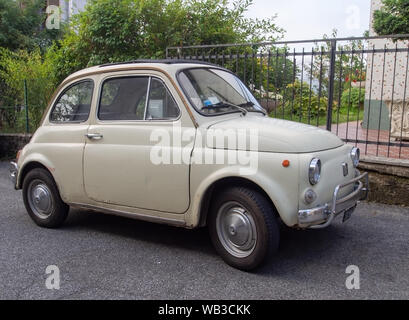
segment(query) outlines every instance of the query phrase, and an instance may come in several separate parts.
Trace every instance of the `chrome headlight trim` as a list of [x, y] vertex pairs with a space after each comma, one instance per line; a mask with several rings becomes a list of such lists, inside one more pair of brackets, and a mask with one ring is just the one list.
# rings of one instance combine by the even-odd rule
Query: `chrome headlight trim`
[[315, 185], [319, 182], [321, 175], [321, 160], [317, 158], [315, 158], [311, 160], [309, 167], [309, 181], [311, 185]]
[[353, 165], [355, 168], [359, 165], [360, 157], [360, 149], [356, 147], [355, 147], [351, 150], [350, 154]]

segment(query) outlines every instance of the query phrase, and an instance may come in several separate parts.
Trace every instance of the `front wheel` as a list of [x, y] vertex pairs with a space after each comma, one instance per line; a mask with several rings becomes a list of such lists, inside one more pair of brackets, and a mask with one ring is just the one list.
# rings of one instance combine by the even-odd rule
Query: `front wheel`
[[259, 266], [278, 249], [279, 241], [279, 229], [274, 208], [268, 200], [261, 194], [255, 190], [243, 187], [234, 187], [223, 191], [215, 200], [212, 204], [210, 213], [209, 230], [212, 242], [216, 250], [226, 263], [238, 269], [249, 271]]
[[33, 221], [39, 226], [49, 228], [56, 228], [63, 224], [68, 215], [69, 207], [62, 200], [53, 178], [49, 172], [41, 168], [37, 168], [29, 171], [24, 179], [23, 186], [23, 198], [26, 209]]

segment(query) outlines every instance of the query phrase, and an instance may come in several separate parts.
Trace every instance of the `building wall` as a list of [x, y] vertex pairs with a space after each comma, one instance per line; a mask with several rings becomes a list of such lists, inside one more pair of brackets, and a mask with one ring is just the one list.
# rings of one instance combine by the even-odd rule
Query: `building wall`
[[[390, 130], [390, 114], [389, 109], [392, 103], [409, 99], [409, 80], [405, 81], [405, 77], [409, 75], [407, 71], [408, 61], [408, 50], [404, 52], [395, 52], [368, 54], [367, 61], [366, 95], [364, 121], [364, 127], [367, 128], [369, 122], [369, 128], [373, 129]], [[393, 49], [398, 48], [408, 49], [409, 41], [396, 41], [380, 39], [368, 41], [368, 48], [371, 49]], [[376, 36], [373, 26], [373, 12], [381, 7], [381, 0], [371, 0], [370, 36]], [[406, 86], [406, 94], [405, 91], [405, 84]]]
[[67, 22], [71, 19], [72, 15], [76, 14], [84, 10], [87, 0], [59, 0], [59, 4], [61, 11], [61, 17], [62, 21]]

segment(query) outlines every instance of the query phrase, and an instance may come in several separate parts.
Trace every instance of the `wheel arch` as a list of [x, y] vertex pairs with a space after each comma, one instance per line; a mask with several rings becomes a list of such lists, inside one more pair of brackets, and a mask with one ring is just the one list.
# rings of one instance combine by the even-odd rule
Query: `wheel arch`
[[221, 189], [226, 186], [243, 186], [254, 190], [258, 192], [266, 198], [273, 207], [277, 218], [281, 219], [277, 209], [277, 208], [274, 202], [264, 189], [260, 185], [253, 181], [243, 177], [232, 176], [221, 178], [215, 181], [208, 186], [201, 199], [201, 202], [199, 206], [199, 227], [207, 226], [207, 220], [211, 201], [217, 192], [218, 189]]
[[41, 168], [49, 172], [57, 186], [58, 190], [59, 189], [55, 179], [50, 169], [44, 164], [36, 160], [30, 160], [32, 161], [27, 161], [22, 167], [20, 170], [17, 181], [17, 188], [20, 189], [22, 188], [24, 180], [27, 174], [32, 170], [37, 168]]

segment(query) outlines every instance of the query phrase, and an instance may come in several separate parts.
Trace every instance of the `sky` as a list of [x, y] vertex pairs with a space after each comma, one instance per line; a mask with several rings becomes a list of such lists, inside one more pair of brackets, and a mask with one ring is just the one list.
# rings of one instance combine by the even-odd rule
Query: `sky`
[[365, 31], [369, 29], [370, 9], [370, 0], [267, 0], [253, 0], [254, 4], [250, 8], [246, 15], [249, 17], [257, 18], [269, 17], [277, 13], [277, 25], [287, 31], [283, 40], [294, 40], [321, 39], [324, 33], [330, 35], [335, 27], [338, 31], [338, 37], [362, 36]]

